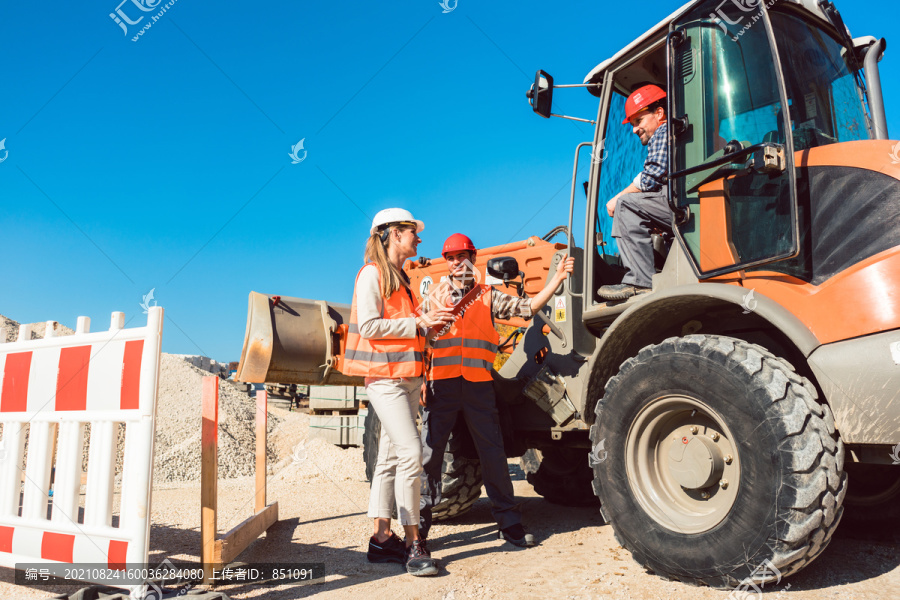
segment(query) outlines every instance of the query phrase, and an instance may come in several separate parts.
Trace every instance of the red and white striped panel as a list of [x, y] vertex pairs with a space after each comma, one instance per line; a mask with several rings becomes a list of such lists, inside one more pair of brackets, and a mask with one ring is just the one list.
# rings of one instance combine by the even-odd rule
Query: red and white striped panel
[[[0, 566], [14, 567], [16, 563], [63, 562], [98, 565], [146, 564], [148, 557], [150, 498], [163, 309], [151, 307], [145, 327], [123, 329], [124, 313], [114, 313], [109, 331], [88, 333], [89, 319], [80, 316], [75, 335], [31, 340], [28, 326], [23, 326], [18, 342], [0, 344], [0, 421], [3, 425], [2, 451], [0, 455]], [[117, 423], [125, 423], [125, 430], [119, 526], [112, 527], [112, 511], [115, 482]], [[85, 423], [91, 426], [85, 489], [83, 523], [78, 523], [81, 489]], [[48, 499], [52, 502], [51, 517], [47, 518]], [[49, 495], [54, 468], [53, 497]], [[25, 435], [29, 439], [26, 457]]]
[[139, 408], [139, 388], [144, 339], [124, 341], [113, 339], [89, 344], [69, 346], [53, 346], [36, 349], [7, 352], [0, 345], [0, 413], [52, 411], [105, 411], [134, 410]]
[[111, 569], [124, 568], [127, 560], [129, 541], [108, 536], [44, 530], [37, 527], [0, 525], [0, 552], [9, 554], [15, 561], [20, 563], [54, 561], [54, 562], [88, 564], [100, 567], [104, 565]]

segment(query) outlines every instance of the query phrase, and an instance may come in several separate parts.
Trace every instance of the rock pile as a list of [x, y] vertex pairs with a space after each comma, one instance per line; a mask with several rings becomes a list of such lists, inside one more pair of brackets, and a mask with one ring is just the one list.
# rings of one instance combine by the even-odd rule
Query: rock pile
[[[0, 329], [5, 329], [5, 342], [12, 342], [16, 341], [21, 324], [0, 314]], [[32, 323], [32, 328], [31, 339], [43, 339], [46, 328], [46, 322]], [[73, 330], [61, 324], [56, 323], [56, 335], [61, 336], [74, 334]]]
[[[161, 365], [158, 400], [154, 482], [196, 480], [200, 478], [201, 462], [201, 396], [202, 380], [208, 373], [186, 362], [182, 358], [164, 353], [161, 358]], [[242, 392], [238, 392], [230, 383], [219, 381], [219, 428], [218, 451], [219, 477], [224, 478], [252, 475], [255, 471], [255, 399]], [[267, 461], [271, 464], [280, 458], [275, 450], [276, 440], [273, 434], [282, 423], [282, 418], [270, 412], [267, 423]]]

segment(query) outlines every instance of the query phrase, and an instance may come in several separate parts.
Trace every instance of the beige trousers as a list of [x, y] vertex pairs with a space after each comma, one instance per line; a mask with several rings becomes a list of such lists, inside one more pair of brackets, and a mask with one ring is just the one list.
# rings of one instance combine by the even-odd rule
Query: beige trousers
[[377, 461], [372, 477], [368, 514], [372, 518], [391, 518], [395, 504], [401, 525], [418, 525], [421, 488], [422, 462], [422, 443], [416, 424], [416, 419], [423, 378], [418, 377], [406, 379], [366, 379], [366, 390], [370, 405], [382, 423]]

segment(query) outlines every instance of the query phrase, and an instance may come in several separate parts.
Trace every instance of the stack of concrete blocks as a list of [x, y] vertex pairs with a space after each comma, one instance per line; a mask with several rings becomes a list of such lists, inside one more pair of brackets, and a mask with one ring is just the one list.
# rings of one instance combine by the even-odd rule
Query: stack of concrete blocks
[[320, 437], [333, 444], [344, 447], [362, 445], [367, 403], [365, 388], [349, 386], [309, 386], [310, 437]]
[[205, 356], [193, 355], [174, 355], [179, 357], [194, 366], [215, 375], [227, 375], [227, 363], [221, 363]]

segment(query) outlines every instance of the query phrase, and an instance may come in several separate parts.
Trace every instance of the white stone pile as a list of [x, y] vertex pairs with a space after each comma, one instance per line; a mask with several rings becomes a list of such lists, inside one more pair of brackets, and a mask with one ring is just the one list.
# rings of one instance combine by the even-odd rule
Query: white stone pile
[[172, 356], [178, 357], [195, 367], [216, 375], [223, 375], [227, 377], [228, 374], [227, 363], [222, 363], [208, 357], [199, 355], [173, 354]]
[[[163, 353], [161, 364], [157, 411], [157, 422], [154, 482], [196, 480], [200, 479], [201, 459], [201, 393], [203, 377], [210, 373], [188, 363], [178, 356]], [[255, 471], [255, 399], [229, 385], [219, 382], [219, 419], [218, 452], [219, 478], [225, 478], [252, 475]], [[278, 460], [272, 435], [281, 423], [281, 418], [270, 412], [268, 418], [267, 458], [270, 463]]]
[[[8, 342], [12, 342], [16, 341], [21, 324], [0, 314], [0, 329], [4, 330], [5, 335], [3, 341]], [[46, 322], [39, 322], [32, 324], [32, 330], [30, 339], [43, 339], [46, 329]], [[75, 331], [59, 323], [55, 323], [56, 336], [72, 335]]]

